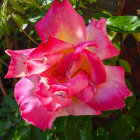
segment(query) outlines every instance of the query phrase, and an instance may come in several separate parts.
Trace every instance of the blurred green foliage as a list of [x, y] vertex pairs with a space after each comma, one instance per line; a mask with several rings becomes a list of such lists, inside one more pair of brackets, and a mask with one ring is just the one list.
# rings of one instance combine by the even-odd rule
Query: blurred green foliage
[[[65, 140], [136, 140], [140, 139], [140, 99], [136, 100], [135, 92], [130, 81], [126, 78], [127, 87], [133, 92], [133, 96], [126, 99], [126, 106], [124, 109], [113, 111], [105, 111], [102, 115], [98, 116], [82, 116], [74, 117], [76, 116], [61, 117], [56, 119], [53, 125], [51, 130], [46, 130], [45, 132], [34, 126], [26, 122], [22, 119], [20, 115], [19, 108], [14, 98], [13, 91], [14, 84], [10, 80], [7, 84], [7, 88], [8, 96], [4, 96], [0, 101], [0, 139], [5, 140]], [[10, 41], [14, 43], [14, 49], [26, 49], [30, 44], [30, 47], [35, 46], [36, 41], [39, 41], [39, 38], [35, 30], [34, 26], [37, 21], [43, 17], [52, 4], [53, 0], [2, 0], [0, 8], [0, 49], [4, 51], [3, 47], [5, 43], [4, 34], [10, 36]], [[109, 13], [105, 11], [100, 11], [96, 13], [91, 17], [98, 19], [104, 17], [107, 21], [107, 26], [109, 37], [112, 42], [117, 49], [121, 51], [121, 47], [120, 46], [121, 42], [118, 37], [118, 32], [123, 33], [125, 38], [125, 33], [133, 33], [140, 32], [140, 18], [135, 16], [113, 16]], [[118, 55], [117, 57], [112, 58], [104, 61], [104, 64], [109, 65], [118, 65], [123, 66], [126, 72], [131, 73], [131, 67], [127, 61], [123, 59], [120, 59]], [[82, 15], [81, 7], [85, 7], [86, 2], [92, 3], [97, 1], [95, 0], [88, 0], [84, 1], [80, 0], [70, 0], [70, 1], [79, 13]], [[4, 76], [6, 74], [5, 70], [6, 68], [2, 62], [0, 62], [0, 75]], [[4, 52], [0, 54], [1, 59], [9, 62], [9, 58]], [[87, 19], [84, 17], [87, 25], [91, 19]], [[34, 41], [31, 44], [30, 40]], [[8, 85], [11, 84], [11, 87]]]

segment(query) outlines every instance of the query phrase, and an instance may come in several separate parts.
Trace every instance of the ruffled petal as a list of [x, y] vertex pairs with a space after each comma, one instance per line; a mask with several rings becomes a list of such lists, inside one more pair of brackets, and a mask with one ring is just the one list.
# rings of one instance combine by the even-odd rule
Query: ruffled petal
[[11, 55], [11, 60], [7, 75], [4, 77], [7, 78], [22, 77], [26, 76], [26, 69], [25, 64], [24, 64], [27, 59], [27, 56], [35, 49], [33, 48], [34, 49], [19, 50], [16, 51], [8, 50], [6, 52], [10, 57]]
[[53, 66], [63, 58], [64, 54], [65, 53], [60, 52], [59, 53], [55, 53], [53, 54], [47, 55], [40, 59], [33, 59], [26, 61], [26, 67], [28, 71], [27, 73], [27, 77], [28, 75], [32, 76], [30, 75], [35, 75], [41, 73], [45, 71]]
[[71, 104], [72, 99], [70, 98], [66, 98], [65, 95], [66, 94], [64, 90], [63, 92], [61, 89], [62, 89], [60, 85], [59, 88], [60, 86], [60, 90], [55, 92], [53, 93], [52, 93], [47, 89], [43, 83], [40, 83], [36, 91], [36, 93], [39, 99], [47, 110], [53, 112], [53, 111], [57, 111], [63, 108], [70, 106]]
[[61, 3], [57, 0], [55, 0], [53, 4], [45, 16], [45, 17], [40, 20], [35, 26], [38, 33], [42, 41], [46, 41], [46, 39], [50, 36], [52, 36], [64, 41], [71, 43], [76, 45], [77, 43], [85, 41], [86, 36], [85, 38], [86, 33], [85, 28], [85, 24], [83, 18], [79, 15], [68, 1], [69, 0], [63, 0], [63, 2]]
[[107, 74], [106, 81], [106, 82], [96, 87], [96, 93], [93, 98], [88, 104], [94, 108], [101, 111], [107, 110], [111, 110], [123, 108], [125, 105], [124, 100], [127, 96], [131, 96], [132, 94], [128, 89], [125, 83], [124, 76], [124, 69], [122, 67], [116, 66], [105, 66], [106, 74]]
[[97, 21], [95, 21], [95, 19], [92, 20], [86, 28], [86, 40], [89, 41], [93, 40], [94, 41], [97, 43], [98, 47], [94, 52], [95, 53], [99, 56], [99, 58], [103, 60], [109, 58], [116, 56], [120, 53], [119, 52], [113, 45], [109, 39], [107, 34], [106, 27], [106, 20], [103, 18], [102, 18]]
[[28, 60], [33, 59], [37, 59], [42, 58], [46, 55], [62, 51], [69, 49], [73, 49], [74, 47], [73, 45], [62, 41], [53, 37], [49, 37], [48, 41], [39, 45], [28, 57]]
[[15, 89], [15, 98], [20, 107], [21, 115], [23, 119], [32, 124], [44, 130], [48, 127], [49, 121], [51, 118], [51, 117], [53, 114], [47, 111], [39, 100], [35, 93], [35, 88], [38, 81], [38, 77], [33, 77], [31, 78], [23, 78], [16, 84]]
[[101, 84], [105, 82], [106, 80], [106, 74], [104, 66], [102, 62], [96, 54], [94, 54], [91, 52], [85, 49], [84, 51], [84, 55], [88, 62], [91, 68], [87, 67], [88, 68], [84, 67], [86, 68], [84, 69], [89, 69], [85, 71], [89, 71], [90, 68], [90, 72], [89, 74], [91, 78], [91, 79], [95, 85]]

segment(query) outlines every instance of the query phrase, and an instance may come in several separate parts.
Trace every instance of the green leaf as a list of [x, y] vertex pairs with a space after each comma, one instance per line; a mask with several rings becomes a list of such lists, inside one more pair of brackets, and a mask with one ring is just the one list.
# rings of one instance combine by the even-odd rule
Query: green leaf
[[28, 19], [31, 23], [35, 23], [39, 20], [44, 17], [44, 16], [45, 15], [40, 12], [32, 14], [28, 14], [29, 19], [28, 17]]
[[12, 17], [14, 21], [18, 26], [20, 29], [24, 30], [28, 25], [28, 20], [27, 19], [23, 19], [20, 15], [16, 14], [12, 14]]
[[10, 2], [13, 8], [17, 11], [23, 14], [25, 13], [25, 11], [23, 7], [22, 8], [18, 2], [18, 0], [10, 0]]
[[80, 136], [80, 132], [78, 128], [78, 122], [77, 118], [73, 116], [69, 116], [67, 123], [65, 132], [66, 140], [81, 140]]
[[[16, 110], [19, 108], [15, 100], [16, 99], [11, 98], [13, 97], [13, 94], [9, 94], [8, 96], [4, 96], [4, 102], [8, 105], [9, 105], [11, 109]], [[11, 97], [10, 98], [10, 96], [11, 96]]]
[[123, 67], [125, 71], [131, 73], [131, 67], [128, 62], [128, 61], [121, 59], [119, 59], [119, 65]]
[[117, 59], [117, 57], [112, 57], [114, 58], [110, 58], [106, 60], [103, 60], [103, 63], [106, 65], [116, 65]]
[[61, 132], [65, 131], [67, 121], [67, 117], [59, 117], [61, 118], [57, 118], [54, 123], [55, 127], [55, 131], [57, 132]]
[[139, 42], [140, 42], [140, 32], [138, 33], [133, 34], [134, 38]]
[[134, 106], [131, 110], [131, 114], [136, 117], [140, 117], [140, 110], [139, 112], [140, 106], [140, 100], [137, 100]]
[[20, 2], [29, 4], [37, 8], [43, 13], [45, 14], [41, 7], [38, 3], [39, 2], [37, 2], [34, 0], [19, 0]]
[[98, 1], [96, 0], [89, 0], [90, 4], [94, 3], [92, 2], [96, 3]]
[[33, 126], [31, 130], [31, 140], [33, 139], [34, 140], [34, 139], [37, 140], [53, 140], [53, 135], [52, 130], [50, 130], [46, 129], [46, 131], [42, 131], [42, 130], [38, 128]]
[[81, 125], [80, 130], [81, 140], [92, 140], [92, 132], [91, 134], [92, 128], [92, 121], [90, 116], [84, 116], [80, 118], [80, 123]]
[[31, 130], [30, 127], [25, 126], [21, 126], [17, 128], [15, 134], [13, 138], [13, 140], [25, 140], [30, 139]]
[[133, 94], [132, 96], [125, 99], [126, 107], [127, 109], [128, 107], [128, 110], [132, 108], [135, 104], [136, 100], [136, 98], [133, 87], [130, 81], [126, 79], [125, 78], [126, 84], [128, 88]]
[[97, 116], [100, 118], [107, 118], [111, 116], [114, 111], [112, 110], [108, 110], [110, 111], [103, 111], [101, 115]]
[[0, 120], [0, 137], [4, 135], [8, 129], [10, 129], [12, 125], [11, 121], [4, 120]]
[[110, 40], [111, 42], [116, 35], [118, 33], [111, 30], [108, 32], [108, 36]]
[[121, 48], [120, 41], [112, 41], [113, 44], [117, 50], [121, 51]]
[[10, 109], [6, 108], [2, 107], [4, 108], [0, 108], [0, 117], [3, 116], [5, 116], [6, 113], [10, 111], [8, 110]]
[[2, 38], [4, 31], [4, 25], [3, 27], [2, 22], [0, 22], [0, 40]]
[[107, 129], [103, 127], [99, 127], [95, 133], [94, 135], [95, 139], [96, 140], [109, 140], [109, 133]]
[[0, 32], [1, 35], [0, 36], [2, 36], [4, 31], [5, 32], [9, 35], [10, 35], [10, 33], [9, 26], [7, 22], [8, 18], [8, 16], [7, 12], [8, 12], [7, 8], [8, 0], [4, 0], [2, 6], [1, 5], [0, 18], [0, 24], [1, 28], [0, 26], [1, 29], [0, 29], [2, 32], [1, 34]]
[[9, 129], [4, 137], [4, 140], [15, 140], [14, 137], [14, 136], [16, 132], [17, 127], [15, 126], [16, 127], [11, 127], [11, 129]]
[[133, 118], [128, 114], [124, 114], [122, 115], [121, 116], [118, 121], [115, 121], [112, 130], [113, 128], [113, 134], [117, 139], [122, 140], [126, 139], [130, 134], [131, 136], [133, 123]]
[[112, 15], [109, 13], [105, 11], [100, 11], [102, 12], [96, 12], [92, 17], [97, 19], [97, 20], [101, 18], [103, 18], [107, 19], [111, 17]]
[[110, 17], [107, 21], [107, 27], [115, 31], [125, 33], [136, 33], [140, 32], [140, 17], [134, 16], [112, 16], [114, 17]]

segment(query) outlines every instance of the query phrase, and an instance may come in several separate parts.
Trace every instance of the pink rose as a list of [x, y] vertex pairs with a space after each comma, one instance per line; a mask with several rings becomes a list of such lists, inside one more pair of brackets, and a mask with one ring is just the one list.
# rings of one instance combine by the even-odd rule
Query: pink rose
[[48, 127], [50, 129], [52, 124], [56, 117], [70, 115], [101, 115], [100, 111], [111, 110], [122, 108], [125, 106], [124, 100], [127, 96], [131, 96], [131, 92], [127, 89], [124, 78], [124, 71], [122, 67], [116, 66], [105, 66], [101, 60], [113, 57], [119, 54], [119, 52], [110, 41], [107, 35], [106, 28], [106, 21], [102, 18], [97, 21], [94, 18], [86, 28], [83, 18], [75, 11], [70, 3], [66, 0], [61, 3], [57, 0], [55, 1], [46, 15], [35, 26], [38, 33], [42, 41], [42, 42], [37, 48], [15, 51], [8, 50], [6, 51], [12, 58], [6, 78], [19, 77], [24, 77], [15, 85], [15, 98], [20, 107], [21, 115], [23, 119], [44, 130]]

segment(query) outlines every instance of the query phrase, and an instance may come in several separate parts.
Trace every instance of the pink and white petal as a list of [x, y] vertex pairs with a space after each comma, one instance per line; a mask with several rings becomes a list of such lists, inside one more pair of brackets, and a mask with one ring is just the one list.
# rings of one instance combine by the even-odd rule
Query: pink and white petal
[[67, 88], [68, 86], [68, 91], [67, 95], [70, 96], [71, 96], [82, 91], [84, 89], [89, 85], [89, 80], [87, 76], [84, 72], [79, 72], [81, 73], [77, 73], [79, 74], [75, 76], [66, 82]]
[[106, 74], [104, 66], [102, 62], [96, 54], [94, 54], [91, 52], [85, 49], [84, 51], [84, 55], [87, 60], [88, 61], [91, 68], [90, 77], [94, 84], [97, 85], [104, 83], [106, 80]]
[[70, 106], [71, 104], [72, 99], [70, 98], [66, 98], [65, 96], [65, 92], [63, 91], [58, 91], [54, 93], [51, 93], [46, 87], [43, 83], [40, 83], [36, 91], [36, 93], [39, 99], [47, 110], [51, 112], [57, 111], [63, 108]]
[[124, 100], [127, 96], [131, 96], [132, 94], [128, 89], [125, 83], [124, 76], [124, 69], [122, 67], [116, 66], [105, 66], [106, 74], [107, 74], [106, 81], [106, 82], [102, 84], [97, 86], [96, 88], [96, 92], [93, 98], [88, 104], [92, 107], [98, 110], [102, 111], [107, 110], [111, 110], [123, 108], [125, 105]]
[[35, 59], [44, 57], [44, 56], [49, 54], [58, 52], [68, 49], [74, 49], [74, 46], [73, 45], [62, 41], [53, 37], [49, 37], [47, 42], [40, 44], [28, 57], [28, 59], [32, 59], [36, 58]]
[[20, 107], [21, 115], [23, 119], [32, 124], [44, 130], [48, 127], [49, 121], [51, 118], [51, 117], [53, 114], [46, 110], [42, 104], [39, 100], [35, 93], [35, 91], [36, 85], [38, 81], [38, 77], [32, 77], [30, 78], [23, 78], [16, 84], [15, 89], [15, 98]]
[[44, 18], [41, 19], [35, 26], [36, 29], [42, 41], [46, 41], [46, 39], [50, 36], [52, 36], [69, 43], [71, 43], [75, 45], [80, 42], [82, 42], [86, 40], [86, 33], [85, 24], [83, 19], [75, 10], [68, 0], [63, 0], [61, 4], [58, 0], [55, 0], [53, 4], [47, 13]]
[[[68, 91], [68, 87], [63, 84], [57, 83], [53, 83], [53, 85], [49, 85], [49, 90], [51, 93], [55, 93], [56, 91], [56, 93], [60, 91], [63, 91], [62, 94], [64, 97], [67, 91]], [[64, 93], [64, 94], [63, 95], [63, 93]]]
[[33, 48], [34, 49], [19, 50], [14, 51], [10, 50], [7, 50], [6, 52], [10, 57], [11, 55], [11, 60], [7, 75], [4, 77], [7, 78], [22, 77], [26, 76], [26, 71], [25, 64], [24, 64], [27, 59], [27, 56], [35, 49]]
[[98, 46], [98, 48], [94, 50], [95, 52], [93, 53], [96, 53], [99, 57], [102, 60], [113, 57], [119, 55], [119, 51], [115, 48], [109, 39], [107, 34], [106, 27], [106, 20], [103, 18], [102, 18], [97, 21], [94, 19], [92, 19], [92, 20], [86, 28], [86, 41], [90, 41], [92, 40], [96, 42]]
[[45, 71], [53, 66], [63, 58], [64, 54], [65, 53], [60, 52], [58, 53], [56, 53], [47, 55], [40, 59], [31, 59], [27, 61], [26, 60], [26, 64], [27, 70], [28, 70], [27, 75], [34, 75], [39, 74]]
[[90, 101], [93, 97], [95, 93], [94, 90], [95, 90], [93, 86], [89, 85], [89, 86], [79, 93], [74, 95], [76, 96], [75, 97], [79, 99], [80, 100], [85, 103]]
[[71, 106], [68, 107], [67, 110], [69, 113], [70, 114], [75, 116], [82, 115], [99, 115], [102, 113], [100, 111], [96, 110], [90, 106], [85, 103], [84, 103], [81, 101], [75, 98], [73, 98]]

